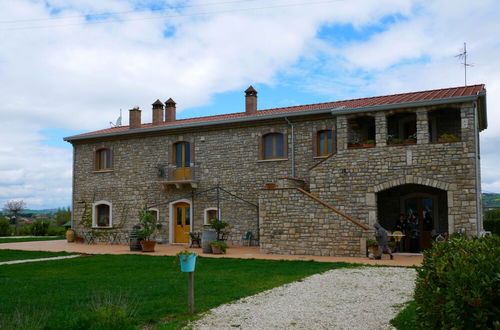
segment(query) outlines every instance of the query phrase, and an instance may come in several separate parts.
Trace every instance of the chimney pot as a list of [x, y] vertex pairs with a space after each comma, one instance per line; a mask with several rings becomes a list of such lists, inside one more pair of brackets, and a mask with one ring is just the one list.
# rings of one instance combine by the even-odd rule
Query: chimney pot
[[171, 99], [173, 98], [169, 98], [166, 102], [165, 100], [165, 122], [174, 122], [176, 119], [176, 103]]
[[133, 107], [135, 108], [129, 110], [129, 128], [132, 129], [136, 129], [141, 127], [141, 109], [140, 111], [139, 107]]
[[257, 113], [257, 91], [251, 86], [249, 86], [245, 91], [245, 110], [246, 114], [248, 114], [252, 115]]
[[162, 123], [163, 121], [163, 113], [164, 111], [162, 102], [158, 100], [156, 100], [152, 105], [152, 124], [154, 125], [158, 125]]

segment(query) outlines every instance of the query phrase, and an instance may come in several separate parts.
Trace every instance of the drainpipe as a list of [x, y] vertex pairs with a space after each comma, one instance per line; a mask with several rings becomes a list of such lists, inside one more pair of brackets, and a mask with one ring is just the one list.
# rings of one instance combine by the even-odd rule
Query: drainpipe
[[481, 194], [482, 194], [480, 178], [480, 166], [479, 143], [479, 136], [477, 118], [477, 113], [478, 111], [477, 106], [477, 102], [473, 102], [474, 112], [474, 124], [475, 152], [475, 157], [476, 191], [477, 191], [476, 198], [476, 202], [477, 208], [476, 206], [477, 220], [477, 236], [480, 236], [483, 230], [482, 211], [482, 198]]
[[291, 148], [292, 166], [292, 177], [295, 178], [295, 146], [294, 129], [294, 125], [286, 116], [285, 119], [288, 123], [291, 128]]

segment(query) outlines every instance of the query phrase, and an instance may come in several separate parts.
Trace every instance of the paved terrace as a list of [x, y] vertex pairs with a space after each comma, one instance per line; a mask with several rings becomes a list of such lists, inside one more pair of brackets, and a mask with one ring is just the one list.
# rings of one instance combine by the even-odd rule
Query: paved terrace
[[[271, 260], [312, 260], [320, 262], [343, 262], [372, 265], [405, 266], [421, 266], [423, 258], [422, 255], [400, 254], [395, 254], [394, 260], [390, 260], [388, 255], [384, 255], [382, 260], [371, 260], [367, 258], [353, 257], [340, 257], [297, 255], [261, 254], [257, 246], [246, 247], [238, 246], [232, 246], [227, 249], [227, 254], [223, 255], [208, 254], [202, 253], [201, 248], [194, 248], [188, 249], [196, 252], [201, 256], [205, 257], [220, 258], [264, 259]], [[70, 252], [77, 252], [85, 254], [139, 254], [161, 256], [173, 256], [181, 250], [186, 249], [187, 245], [174, 245], [166, 244], [156, 245], [155, 252], [134, 252], [130, 250], [128, 245], [93, 244], [91, 245], [79, 243], [69, 243], [65, 240], [22, 242], [0, 244], [0, 249], [9, 249], [35, 251]]]

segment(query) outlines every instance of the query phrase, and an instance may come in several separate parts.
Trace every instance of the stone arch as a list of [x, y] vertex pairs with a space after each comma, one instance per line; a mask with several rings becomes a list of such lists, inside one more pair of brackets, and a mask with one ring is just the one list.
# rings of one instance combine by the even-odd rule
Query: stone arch
[[428, 186], [448, 191], [452, 188], [452, 185], [446, 182], [441, 181], [429, 178], [418, 177], [411, 175], [406, 175], [406, 176], [386, 181], [375, 186], [374, 187], [374, 193], [377, 193], [387, 189], [406, 184], [417, 184], [425, 186]]

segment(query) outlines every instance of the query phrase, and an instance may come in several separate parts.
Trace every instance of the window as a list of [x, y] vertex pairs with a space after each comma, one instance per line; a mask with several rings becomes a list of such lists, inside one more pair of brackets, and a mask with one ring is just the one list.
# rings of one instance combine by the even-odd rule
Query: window
[[95, 163], [96, 167], [95, 165], [96, 170], [110, 170], [111, 168], [111, 150], [108, 148], [103, 148], [96, 151]]
[[221, 217], [218, 216], [217, 208], [207, 208], [206, 210], [205, 208], [204, 223], [206, 225], [211, 224], [213, 221]]
[[264, 135], [263, 139], [264, 149], [264, 159], [275, 159], [284, 158], [284, 139], [283, 134], [279, 133], [272, 133]]
[[112, 212], [111, 203], [110, 203], [106, 201], [100, 201], [93, 204], [93, 227], [112, 227]]
[[332, 132], [331, 130], [322, 130], [317, 133], [317, 155], [320, 156], [327, 156], [332, 154], [333, 153]]
[[178, 142], [174, 144], [174, 161], [176, 165], [177, 169], [178, 168], [190, 167], [190, 152], [190, 143], [188, 142]]

